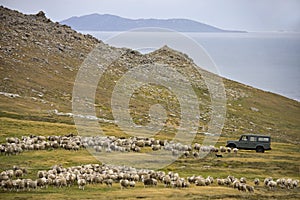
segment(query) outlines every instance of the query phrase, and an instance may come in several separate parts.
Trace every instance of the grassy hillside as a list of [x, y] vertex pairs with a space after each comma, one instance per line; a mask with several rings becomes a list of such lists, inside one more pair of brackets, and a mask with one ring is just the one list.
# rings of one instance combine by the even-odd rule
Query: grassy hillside
[[[52, 22], [42, 13], [35, 15], [26, 15], [0, 7], [0, 118], [0, 143], [5, 142], [5, 138], [11, 136], [20, 137], [24, 135], [64, 135], [77, 132], [72, 117], [56, 114], [72, 112], [72, 91], [76, 75], [82, 63], [90, 51], [98, 45], [106, 46], [91, 36], [79, 34], [69, 27]], [[272, 136], [272, 150], [262, 154], [258, 154], [252, 151], [240, 151], [237, 155], [225, 154], [223, 158], [215, 158], [214, 154], [202, 159], [182, 158], [162, 170], [167, 171], [176, 171], [182, 176], [200, 175], [226, 178], [229, 174], [239, 177], [245, 177], [252, 182], [255, 177], [262, 179], [269, 176], [276, 178], [287, 177], [299, 179], [300, 175], [299, 153], [300, 133], [300, 103], [296, 101], [271, 93], [262, 91], [227, 79], [223, 79], [227, 98], [226, 106], [227, 110], [225, 124], [220, 138], [216, 146], [224, 145], [227, 139], [237, 139], [241, 133], [258, 133]], [[161, 185], [156, 188], [145, 188], [139, 183], [135, 189], [121, 191], [117, 183], [110, 189], [103, 185], [88, 185], [86, 191], [81, 191], [75, 187], [58, 189], [54, 188], [42, 189], [36, 191], [15, 193], [0, 191], [0, 198], [10, 199], [19, 198], [68, 198], [72, 199], [99, 198], [143, 198], [180, 199], [184, 198], [225, 199], [243, 198], [252, 199], [285, 198], [300, 199], [299, 188], [292, 190], [281, 190], [269, 191], [262, 186], [258, 186], [254, 194], [244, 194], [230, 188], [214, 185], [204, 188], [194, 187], [180, 190], [165, 188]], [[144, 55], [129, 49], [123, 49], [124, 53], [117, 61], [112, 64], [102, 77], [98, 85], [95, 103], [97, 117], [109, 120], [113, 120], [111, 108], [111, 96], [116, 83], [127, 70], [142, 64], [166, 64], [187, 77], [190, 81], [200, 103], [201, 113], [198, 132], [193, 142], [201, 143], [207, 130], [211, 109], [211, 100], [208, 89], [201, 75], [210, 74], [203, 70], [201, 74], [195, 72], [193, 61], [183, 54], [167, 47], [163, 47], [157, 51]], [[167, 122], [163, 129], [155, 136], [161, 138], [172, 139], [180, 120], [180, 111], [176, 96], [165, 88], [155, 85], [143, 86], [135, 92], [130, 101], [130, 112], [135, 124], [146, 125], [150, 120], [148, 112], [150, 106], [159, 103], [167, 107]], [[14, 164], [29, 168], [28, 178], [34, 178], [38, 169], [47, 169], [56, 164], [62, 164], [66, 167], [76, 165], [99, 162], [85, 150], [81, 150], [76, 153], [59, 149], [50, 151], [46, 150], [41, 151], [25, 152], [21, 155], [9, 156], [0, 155], [0, 170], [10, 169]], [[101, 122], [101, 126], [106, 135], [127, 136], [116, 125], [111, 123]], [[117, 48], [105, 46], [112, 52]]]

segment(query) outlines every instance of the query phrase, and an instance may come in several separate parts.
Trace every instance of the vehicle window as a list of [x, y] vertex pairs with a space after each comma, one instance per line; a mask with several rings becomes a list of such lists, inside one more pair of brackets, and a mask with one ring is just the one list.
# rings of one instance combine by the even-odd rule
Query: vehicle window
[[255, 142], [256, 141], [256, 137], [250, 137], [250, 141]]
[[248, 136], [242, 136], [241, 139], [243, 141], [248, 141]]
[[259, 136], [258, 141], [265, 142], [269, 142], [269, 138], [264, 137], [260, 137]]

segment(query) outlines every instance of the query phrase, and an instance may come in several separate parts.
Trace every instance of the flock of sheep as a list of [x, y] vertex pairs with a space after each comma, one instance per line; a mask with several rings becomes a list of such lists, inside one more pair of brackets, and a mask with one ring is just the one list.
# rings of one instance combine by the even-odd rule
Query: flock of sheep
[[[42, 170], [37, 172], [37, 178], [34, 180], [26, 178], [23, 178], [27, 171], [26, 169], [14, 166], [13, 169], [5, 170], [0, 173], [0, 189], [7, 191], [28, 191], [40, 188], [46, 188], [50, 186], [55, 187], [69, 187], [75, 185], [80, 189], [84, 190], [87, 185], [92, 184], [104, 184], [111, 188], [113, 184], [119, 184], [121, 189], [128, 188], [134, 188], [138, 182], [142, 183], [146, 187], [155, 187], [160, 184], [171, 188], [187, 188], [192, 186], [190, 185], [201, 186], [207, 186], [215, 184], [219, 186], [227, 186], [240, 190], [238, 191], [253, 193], [254, 191], [254, 187], [260, 185], [259, 179], [255, 179], [250, 185], [244, 177], [238, 179], [233, 176], [229, 176], [225, 178], [216, 178], [216, 181], [212, 176], [204, 177], [194, 175], [186, 178], [180, 177], [178, 173], [172, 172], [157, 171], [145, 169], [138, 169], [131, 167], [94, 164], [89, 164], [85, 165], [75, 166], [65, 168], [60, 165], [57, 165], [48, 170]], [[263, 183], [269, 190], [273, 190], [277, 187], [289, 189], [297, 188], [300, 181], [287, 178], [282, 178], [275, 180], [269, 177], [265, 179]]]
[[[102, 164], [90, 164], [65, 168], [59, 165], [54, 166], [49, 170], [37, 171], [37, 178], [33, 180], [24, 177], [27, 172], [26, 168], [22, 168], [14, 166], [13, 169], [2, 171], [0, 174], [0, 189], [7, 191], [17, 191], [34, 190], [40, 188], [46, 188], [50, 186], [57, 187], [69, 187], [73, 185], [77, 185], [79, 189], [85, 190], [86, 185], [93, 184], [106, 184], [109, 188], [114, 184], [119, 184], [121, 189], [134, 187], [140, 182], [144, 187], [155, 186], [162, 184], [166, 187], [175, 188], [186, 188], [192, 185], [199, 186], [208, 186], [214, 184], [220, 186], [228, 186], [243, 192], [253, 193], [256, 186], [260, 185], [259, 178], [249, 182], [243, 177], [239, 179], [233, 176], [229, 176], [225, 178], [213, 178], [212, 176], [204, 177], [194, 175], [186, 178], [180, 177], [178, 173], [158, 171], [121, 166], [113, 166]], [[119, 138], [113, 136], [99, 137], [88, 137], [76, 136], [72, 134], [64, 136], [22, 136], [21, 139], [14, 137], [6, 138], [6, 143], [0, 144], [0, 153], [6, 155], [14, 155], [24, 152], [22, 151], [56, 149], [60, 148], [77, 151], [83, 148], [92, 148], [95, 152], [99, 152], [103, 151], [108, 152], [116, 151], [125, 152], [140, 152], [142, 148], [148, 148], [153, 151], [157, 151], [161, 149], [171, 151], [174, 156], [182, 155], [186, 157], [191, 157], [198, 158], [201, 152], [213, 153], [217, 155], [222, 155], [222, 153], [237, 153], [239, 149], [233, 149], [225, 147], [203, 146], [197, 143], [190, 145], [185, 145], [171, 141], [163, 140], [159, 140], [152, 138], [139, 137]], [[298, 187], [299, 181], [288, 178], [282, 178], [274, 180], [270, 177], [263, 180], [263, 185], [271, 191], [278, 187], [281, 188], [292, 189]]]
[[197, 143], [190, 145], [185, 145], [171, 141], [165, 140], [160, 140], [152, 138], [141, 137], [119, 138], [112, 136], [108, 136], [98, 137], [100, 136], [90, 137], [75, 136], [71, 133], [70, 135], [62, 136], [24, 136], [20, 139], [16, 137], [12, 137], [6, 138], [6, 143], [0, 144], [0, 150], [1, 154], [8, 155], [14, 155], [22, 153], [23, 151], [36, 150], [54, 149], [61, 148], [68, 150], [72, 150], [76, 151], [82, 148], [93, 148], [95, 152], [103, 152], [101, 151], [110, 152], [114, 151], [125, 152], [140, 152], [142, 148], [147, 147], [152, 149], [152, 151], [157, 151], [161, 149], [171, 151], [174, 156], [182, 155], [186, 157], [190, 157], [199, 158], [200, 152], [215, 153], [231, 153], [229, 152], [237, 153], [239, 149], [235, 148], [233, 149], [222, 146], [218, 148], [213, 146], [203, 146]]

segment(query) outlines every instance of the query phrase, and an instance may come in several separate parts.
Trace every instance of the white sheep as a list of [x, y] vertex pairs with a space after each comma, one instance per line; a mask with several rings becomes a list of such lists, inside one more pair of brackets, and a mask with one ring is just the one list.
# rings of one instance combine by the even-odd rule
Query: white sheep
[[85, 190], [84, 189], [84, 188], [86, 184], [86, 180], [84, 179], [78, 179], [77, 184], [78, 182], [79, 189]]

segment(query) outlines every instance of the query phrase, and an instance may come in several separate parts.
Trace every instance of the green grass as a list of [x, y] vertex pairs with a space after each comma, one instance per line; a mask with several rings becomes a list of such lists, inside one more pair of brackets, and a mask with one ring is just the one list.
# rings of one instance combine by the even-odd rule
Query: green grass
[[[187, 158], [181, 158], [160, 170], [178, 172], [182, 177], [186, 177], [194, 175], [210, 176], [224, 178], [230, 175], [237, 177], [246, 177], [250, 185], [253, 185], [252, 181], [256, 178], [263, 179], [270, 176], [274, 178], [288, 177], [295, 179], [300, 178], [300, 150], [298, 146], [290, 143], [272, 142], [272, 150], [262, 154], [252, 151], [240, 150], [237, 155], [225, 153], [223, 158], [216, 158], [213, 154], [201, 159]], [[0, 191], [0, 199], [47, 199], [60, 198], [69, 199], [121, 199], [151, 199], [155, 198], [166, 199], [195, 199], [199, 198], [204, 199], [266, 199], [273, 198], [296, 199], [300, 197], [300, 188], [292, 190], [284, 190], [279, 188], [274, 191], [269, 191], [262, 186], [256, 187], [255, 194], [241, 193], [231, 188], [219, 186], [215, 183], [211, 186], [207, 187], [199, 187], [193, 186], [187, 189], [176, 189], [164, 188], [162, 184], [155, 188], [144, 188], [141, 183], [138, 183], [136, 188], [121, 190], [116, 182], [111, 189], [103, 185], [87, 185], [85, 191], [81, 191], [75, 186], [68, 188], [58, 188], [50, 187], [46, 189], [38, 189], [37, 191], [13, 192]], [[49, 169], [52, 165], [61, 164], [66, 167], [91, 163], [101, 163], [87, 151], [82, 149], [77, 152], [58, 149], [56, 150], [28, 151], [16, 156], [7, 156], [1, 155], [0, 170], [10, 169], [14, 165], [27, 167], [29, 172], [26, 177], [31, 178], [35, 178], [38, 170]], [[27, 135], [30, 133], [37, 135], [51, 135], [66, 134], [75, 130], [73, 126], [64, 124], [10, 119], [6, 118], [0, 118], [1, 128], [0, 140], [4, 141], [6, 136], [18, 136]], [[104, 132], [119, 135], [114, 126], [104, 126]], [[217, 145], [223, 145], [228, 137], [221, 137]], [[201, 142], [203, 136], [197, 136], [194, 142]]]

